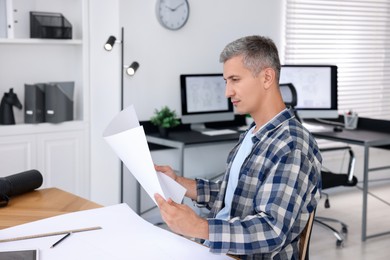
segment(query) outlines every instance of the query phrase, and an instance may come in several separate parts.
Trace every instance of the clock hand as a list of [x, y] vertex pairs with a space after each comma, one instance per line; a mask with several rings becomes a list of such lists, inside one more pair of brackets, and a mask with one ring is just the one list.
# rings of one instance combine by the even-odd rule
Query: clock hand
[[182, 3], [175, 7], [176, 8], [171, 9], [171, 11], [175, 11], [181, 6], [185, 3], [183, 1]]
[[164, 6], [171, 11], [175, 11], [176, 10], [172, 8], [165, 4]]

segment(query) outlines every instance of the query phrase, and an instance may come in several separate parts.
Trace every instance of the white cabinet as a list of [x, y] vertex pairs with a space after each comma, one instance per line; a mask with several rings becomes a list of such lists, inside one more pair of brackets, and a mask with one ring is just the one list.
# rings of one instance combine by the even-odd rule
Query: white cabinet
[[[24, 84], [31, 84], [48, 82], [75, 81], [74, 106], [74, 120], [57, 124], [44, 123], [38, 124], [24, 124], [24, 110], [13, 109], [15, 117], [16, 125], [0, 125], [0, 163], [1, 167], [0, 176], [5, 176], [34, 168], [40, 171], [44, 177], [44, 187], [50, 187], [55, 186], [84, 197], [89, 198], [90, 194], [89, 169], [89, 54], [88, 28], [88, 0], [13, 0], [14, 17], [17, 22], [14, 27], [14, 38], [0, 38], [0, 97], [12, 87], [24, 106]], [[42, 39], [30, 39], [30, 11], [62, 13], [72, 25], [72, 39], [68, 40]]]
[[[58, 125], [46, 124], [30, 126], [26, 125], [8, 126], [0, 127], [0, 164], [3, 168], [0, 172], [0, 177], [4, 177], [24, 171], [32, 169], [36, 169], [41, 172], [44, 181], [42, 187], [57, 187], [84, 197], [89, 197], [89, 190], [88, 157], [86, 152], [88, 136], [85, 125], [81, 122], [77, 121], [65, 122]], [[9, 132], [4, 128], [13, 128]]]
[[34, 135], [26, 134], [24, 135], [2, 135], [0, 138], [0, 163], [1, 167], [0, 176], [3, 177], [15, 173], [16, 173], [37, 167], [36, 166], [36, 154], [35, 150], [36, 144]]

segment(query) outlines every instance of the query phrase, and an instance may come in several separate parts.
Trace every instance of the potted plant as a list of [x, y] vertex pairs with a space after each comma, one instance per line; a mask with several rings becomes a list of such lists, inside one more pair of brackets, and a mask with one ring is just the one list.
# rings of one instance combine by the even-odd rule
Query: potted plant
[[160, 133], [161, 136], [165, 137], [168, 135], [169, 129], [174, 127], [180, 124], [180, 122], [177, 118], [177, 116], [175, 110], [171, 110], [168, 106], [164, 106], [159, 110], [155, 109], [154, 116], [152, 116], [150, 120], [152, 124], [158, 126]]

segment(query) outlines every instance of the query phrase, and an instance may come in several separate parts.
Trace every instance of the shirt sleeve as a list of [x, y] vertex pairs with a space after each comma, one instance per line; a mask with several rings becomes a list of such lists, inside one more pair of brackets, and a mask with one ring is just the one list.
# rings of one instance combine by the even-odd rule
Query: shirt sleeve
[[[319, 199], [319, 192], [318, 187], [320, 181], [319, 166], [314, 163], [309, 161], [299, 150], [294, 150], [283, 155], [268, 173], [259, 173], [259, 178], [263, 174], [267, 174], [258, 189], [252, 202], [254, 203], [254, 213], [242, 219], [236, 217], [229, 220], [222, 220], [213, 218], [208, 220], [209, 228], [210, 251], [216, 253], [228, 253], [240, 255], [246, 255], [272, 252], [277, 251], [285, 242], [288, 234], [296, 227], [295, 221], [307, 221], [309, 214], [315, 207]], [[303, 229], [304, 225], [298, 225]], [[315, 205], [308, 205], [311, 203], [315, 203]], [[298, 234], [297, 230], [293, 230]]]
[[220, 181], [214, 182], [208, 180], [200, 179], [196, 179], [197, 187], [197, 197], [196, 202], [197, 206], [201, 207], [205, 207], [209, 209], [213, 206], [214, 201], [215, 201], [220, 189], [221, 183]]

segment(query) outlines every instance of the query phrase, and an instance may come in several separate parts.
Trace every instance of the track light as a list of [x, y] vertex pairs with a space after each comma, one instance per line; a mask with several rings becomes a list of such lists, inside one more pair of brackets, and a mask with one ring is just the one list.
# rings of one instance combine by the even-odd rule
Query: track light
[[139, 63], [135, 61], [132, 64], [126, 68], [126, 72], [129, 76], [133, 76], [139, 67]]
[[[116, 42], [121, 43], [122, 45], [122, 49], [121, 47], [122, 53], [122, 59], [121, 61], [123, 65], [123, 28], [122, 29], [122, 39], [121, 41], [117, 41], [115, 36], [111, 35], [108, 39], [104, 46], [104, 49], [107, 51], [111, 51], [113, 48]], [[126, 74], [130, 76], [133, 76], [136, 72], [139, 67], [139, 63], [135, 61], [129, 66], [121, 66], [126, 70]]]
[[104, 48], [106, 51], [110, 51], [112, 50], [114, 45], [116, 41], [116, 37], [114, 36], [109, 36], [109, 37], [105, 45], [104, 44]]

